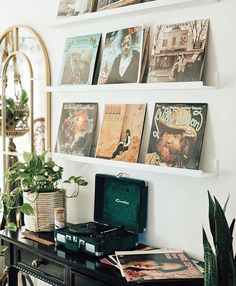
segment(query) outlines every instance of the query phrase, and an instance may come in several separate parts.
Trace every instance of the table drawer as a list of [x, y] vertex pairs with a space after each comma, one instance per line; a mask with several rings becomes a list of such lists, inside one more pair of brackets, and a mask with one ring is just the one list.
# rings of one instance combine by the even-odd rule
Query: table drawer
[[71, 272], [71, 286], [103, 286], [108, 286], [108, 284], [104, 284], [104, 283], [99, 281], [86, 276], [76, 272], [72, 271]]
[[66, 270], [64, 265], [60, 264], [49, 259], [32, 253], [25, 250], [22, 250], [18, 252], [18, 263], [17, 263], [20, 268], [24, 268], [24, 266], [27, 271], [25, 272], [33, 272], [38, 276], [48, 280], [50, 281], [54, 281], [56, 286], [57, 283], [61, 285], [65, 284]]

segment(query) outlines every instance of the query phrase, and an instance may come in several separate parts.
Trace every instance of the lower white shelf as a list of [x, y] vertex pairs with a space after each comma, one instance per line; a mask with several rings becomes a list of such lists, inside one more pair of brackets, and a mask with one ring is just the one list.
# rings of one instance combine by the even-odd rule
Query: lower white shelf
[[62, 159], [72, 161], [76, 161], [76, 162], [89, 164], [114, 167], [118, 168], [138, 170], [144, 172], [152, 172], [162, 174], [183, 176], [200, 178], [211, 177], [218, 175], [216, 171], [212, 173], [207, 173], [201, 170], [183, 169], [179, 168], [167, 167], [163, 167], [151, 165], [140, 163], [134, 163], [119, 161], [103, 159], [91, 157], [87, 157], [72, 155], [56, 153], [52, 153], [51, 155], [53, 159], [57, 159], [55, 158]]
[[133, 91], [162, 90], [203, 90], [216, 89], [216, 86], [204, 86], [202, 81], [194, 81], [190, 82], [182, 82], [150, 83], [130, 83], [118, 84], [88, 85], [81, 85], [77, 84], [65, 85], [47, 86], [45, 89], [46, 92], [59, 92], [63, 93], [68, 92], [83, 92], [88, 91], [92, 92], [97, 91], [95, 92], [101, 91], [99, 92], [112, 91], [129, 91], [129, 90]]

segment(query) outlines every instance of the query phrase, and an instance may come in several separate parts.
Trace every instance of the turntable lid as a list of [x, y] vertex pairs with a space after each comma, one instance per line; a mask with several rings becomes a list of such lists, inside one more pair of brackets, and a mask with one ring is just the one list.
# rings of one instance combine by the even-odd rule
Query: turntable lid
[[94, 216], [94, 220], [98, 222], [116, 226], [124, 226], [128, 230], [130, 230], [136, 233], [140, 233], [143, 232], [146, 226], [147, 208], [147, 185], [146, 181], [122, 177], [118, 177], [104, 174], [96, 174], [95, 187], [95, 197]]

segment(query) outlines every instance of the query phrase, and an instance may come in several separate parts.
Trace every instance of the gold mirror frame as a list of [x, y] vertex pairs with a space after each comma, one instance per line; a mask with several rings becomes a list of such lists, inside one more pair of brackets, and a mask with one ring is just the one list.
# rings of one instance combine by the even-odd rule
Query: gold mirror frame
[[[2, 96], [5, 97], [5, 84], [7, 67], [11, 58], [17, 54], [21, 54], [27, 61], [30, 68], [30, 74], [32, 70], [31, 76], [30, 93], [30, 97], [32, 97], [31, 105], [33, 102], [33, 88], [34, 83], [33, 72], [33, 68], [27, 55], [19, 50], [19, 29], [24, 29], [32, 35], [36, 41], [39, 47], [43, 57], [45, 70], [45, 87], [51, 85], [51, 73], [49, 59], [47, 51], [44, 43], [38, 33], [30, 27], [26, 25], [16, 25], [9, 28], [1, 35], [0, 40], [0, 46], [5, 38], [11, 33], [15, 36], [13, 39], [13, 50], [8, 56], [6, 60], [4, 61], [1, 73], [2, 83]], [[51, 92], [44, 92], [46, 93], [45, 128], [45, 149], [50, 151], [51, 145]], [[31, 124], [31, 131], [33, 131], [33, 127]], [[33, 145], [31, 150], [33, 152]], [[33, 133], [31, 136], [33, 137]], [[33, 112], [30, 113], [33, 114]]]
[[[11, 84], [8, 82], [7, 84], [7, 71], [9, 64], [11, 60], [17, 59], [17, 56], [21, 56], [26, 62], [28, 66], [29, 74], [29, 80], [30, 80], [28, 97], [29, 99], [29, 122], [30, 148], [29, 152], [34, 152], [34, 108], [33, 104], [34, 100], [34, 86], [36, 78], [34, 78], [34, 69], [37, 69], [37, 66], [33, 66], [29, 56], [25, 52], [21, 51], [20, 47], [20, 36], [19, 34], [21, 30], [26, 31], [36, 42], [39, 48], [40, 52], [40, 56], [42, 56], [43, 64], [43, 74], [43, 87], [45, 90], [46, 86], [51, 86], [51, 72], [48, 54], [44, 43], [38, 33], [30, 27], [26, 25], [16, 25], [7, 29], [0, 37], [0, 45], [2, 45], [4, 41], [7, 41], [10, 36], [12, 40], [11, 44], [11, 49], [3, 62], [1, 58], [2, 64], [1, 74], [2, 88], [2, 108], [1, 131], [2, 135], [3, 171], [4, 171], [9, 167], [8, 161], [11, 155], [17, 159], [18, 153], [16, 152], [12, 152], [6, 150], [6, 86]], [[45, 117], [45, 151], [50, 150], [51, 146], [51, 93], [46, 91], [41, 95], [46, 96], [45, 101], [46, 106], [44, 111]], [[3, 190], [4, 192], [7, 188], [3, 181]]]

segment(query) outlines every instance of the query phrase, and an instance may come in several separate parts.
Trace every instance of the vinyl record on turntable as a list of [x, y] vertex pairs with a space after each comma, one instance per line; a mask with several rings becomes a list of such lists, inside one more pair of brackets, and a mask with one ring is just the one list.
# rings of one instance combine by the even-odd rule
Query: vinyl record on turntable
[[77, 224], [69, 226], [68, 231], [71, 233], [79, 235], [83, 235], [85, 236], [90, 235], [96, 232], [97, 231], [97, 227], [95, 223], [91, 222], [87, 223], [85, 223]]

